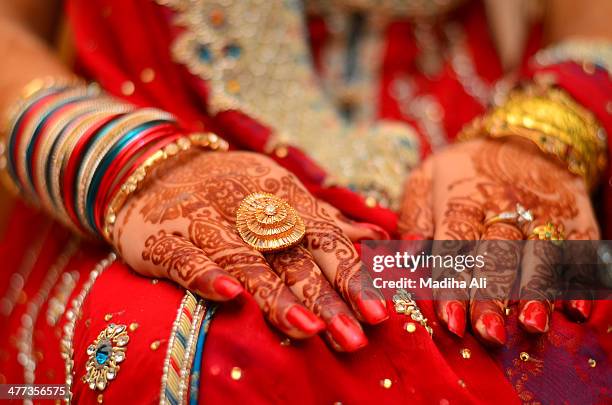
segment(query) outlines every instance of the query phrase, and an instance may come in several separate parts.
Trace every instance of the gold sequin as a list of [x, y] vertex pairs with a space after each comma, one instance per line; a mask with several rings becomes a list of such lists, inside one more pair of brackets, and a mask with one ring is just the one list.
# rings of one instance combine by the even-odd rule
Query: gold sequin
[[97, 401], [99, 404], [103, 403], [104, 399], [103, 394], [99, 394], [97, 397]]
[[276, 148], [275, 148], [274, 152], [277, 158], [285, 158], [288, 154], [288, 148], [285, 146], [280, 146]]
[[240, 380], [242, 377], [242, 371], [240, 367], [233, 367], [230, 374], [231, 378], [236, 381]]
[[129, 326], [129, 330], [131, 331], [135, 331], [139, 326], [139, 324], [137, 323], [131, 323]]
[[521, 352], [519, 356], [522, 361], [526, 362], [530, 360], [530, 355], [526, 352]]
[[459, 379], [458, 382], [459, 385], [464, 388], [466, 387], [466, 383], [461, 379]]
[[372, 208], [376, 206], [377, 204], [377, 202], [375, 198], [373, 197], [367, 197], [365, 200], [365, 202], [366, 206]]
[[391, 388], [392, 384], [392, 383], [391, 379], [387, 378], [386, 378], [382, 380], [381, 379], [380, 383], [383, 388], [387, 389]]
[[471, 357], [471, 350], [468, 348], [462, 348], [460, 351], [461, 356], [465, 359], [470, 359]]
[[128, 96], [132, 95], [135, 91], [135, 86], [133, 82], [129, 81], [126, 81], [122, 83], [121, 88], [121, 93], [126, 96]]
[[410, 333], [412, 333], [416, 331], [416, 325], [412, 322], [407, 322], [405, 326], [405, 330]]
[[157, 279], [152, 279], [151, 282], [151, 284], [155, 285], [158, 284], [159, 280]]
[[505, 315], [508, 316], [510, 315], [512, 311], [510, 307], [506, 307], [504, 311], [505, 311]]
[[286, 339], [281, 340], [280, 345], [283, 346], [290, 346], [291, 344], [291, 340], [288, 338], [284, 338]]
[[104, 320], [108, 322], [109, 321], [113, 318], [113, 315], [109, 313], [110, 314], [105, 314], [104, 319]]
[[591, 368], [595, 368], [597, 364], [596, 360], [592, 358], [589, 358], [588, 361], [588, 363]]
[[153, 81], [155, 77], [155, 72], [153, 69], [149, 68], [144, 68], [146, 69], [143, 69], [140, 75], [140, 78], [143, 83], [149, 83]]
[[156, 350], [160, 347], [161, 343], [158, 339], [150, 344], [150, 349], [154, 351]]

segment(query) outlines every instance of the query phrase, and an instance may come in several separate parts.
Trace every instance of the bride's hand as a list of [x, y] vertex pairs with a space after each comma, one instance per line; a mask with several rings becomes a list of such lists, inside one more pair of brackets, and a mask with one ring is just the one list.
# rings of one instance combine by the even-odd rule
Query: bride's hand
[[[288, 336], [298, 339], [311, 336], [324, 329], [332, 346], [338, 350], [349, 351], [356, 350], [367, 343], [359, 321], [375, 324], [387, 318], [385, 303], [375, 290], [361, 287], [368, 284], [360, 268], [361, 264], [351, 240], [378, 237], [376, 229], [345, 220], [334, 208], [314, 198], [293, 175], [265, 156], [245, 152], [205, 153], [191, 152], [174, 161], [169, 161], [152, 172], [143, 188], [131, 198], [118, 215], [114, 235], [116, 248], [133, 269], [146, 276], [167, 278], [207, 299], [218, 301], [230, 300], [246, 290], [253, 296], [269, 321]], [[241, 201], [253, 192], [267, 192], [283, 198], [298, 211], [306, 224], [306, 235], [300, 245], [278, 253], [262, 254], [245, 243], [236, 231], [236, 211]]]
[[[483, 138], [456, 144], [433, 156], [411, 175], [406, 185], [399, 228], [402, 235], [434, 240], [434, 248], [453, 244], [443, 240], [481, 240], [476, 250], [481, 254], [486, 251], [484, 267], [471, 273], [458, 273], [468, 282], [470, 277], [487, 277], [487, 289], [474, 289], [460, 292], [457, 299], [446, 299], [438, 294], [434, 296], [437, 315], [454, 334], [463, 336], [468, 318], [475, 334], [486, 342], [499, 345], [506, 341], [505, 311], [515, 280], [519, 286], [518, 318], [521, 324], [527, 332], [540, 333], [548, 331], [553, 307], [550, 291], [542, 291], [541, 286], [547, 284], [556, 275], [554, 256], [559, 254], [550, 243], [530, 244], [525, 245], [512, 241], [525, 239], [534, 227], [549, 221], [564, 228], [565, 239], [599, 239], [599, 231], [584, 182], [529, 142], [519, 139], [496, 140]], [[517, 202], [531, 211], [535, 219], [522, 229], [517, 225], [500, 222], [484, 227], [485, 221], [502, 212], [515, 210]], [[566, 301], [565, 311], [574, 319], [582, 321], [589, 317], [592, 302], [583, 300]], [[540, 249], [533, 246], [550, 246], [550, 249]]]

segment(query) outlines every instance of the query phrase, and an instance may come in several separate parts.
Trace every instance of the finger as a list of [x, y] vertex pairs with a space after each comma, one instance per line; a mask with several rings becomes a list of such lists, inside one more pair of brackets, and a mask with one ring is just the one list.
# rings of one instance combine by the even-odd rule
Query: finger
[[362, 265], [357, 252], [349, 239], [334, 222], [324, 217], [320, 218], [305, 217], [306, 231], [303, 244], [311, 253], [322, 272], [336, 290], [360, 318], [372, 324], [378, 323], [388, 318], [386, 305], [379, 292], [373, 288], [372, 282], [367, 272], [362, 270]]
[[483, 266], [474, 266], [473, 278], [477, 280], [486, 280], [486, 288], [473, 287], [471, 291], [470, 318], [472, 327], [478, 337], [489, 344], [502, 345], [506, 342], [507, 337], [505, 327], [505, 310], [508, 300], [511, 295], [518, 274], [521, 261], [521, 255], [523, 234], [516, 226], [505, 223], [495, 223], [486, 228], [476, 254], [484, 259]]
[[323, 201], [319, 201], [319, 203], [324, 210], [332, 217], [335, 223], [348, 238], [353, 242], [358, 242], [364, 240], [389, 240], [391, 235], [381, 227], [377, 225], [365, 222], [360, 222], [354, 221], [344, 215], [337, 209], [331, 205]]
[[348, 306], [337, 294], [320, 270], [310, 252], [300, 246], [288, 250], [264, 255], [284, 283], [303, 304], [326, 323], [329, 337], [332, 341], [332, 346], [343, 351], [354, 351], [366, 345], [367, 339], [359, 323]]
[[[480, 239], [481, 226], [484, 214], [480, 204], [470, 198], [456, 197], [451, 196], [446, 198], [439, 209], [443, 213], [439, 218], [435, 218], [434, 242], [432, 246], [432, 254], [436, 257], [443, 257], [448, 255], [455, 257], [460, 254], [462, 250], [470, 250], [473, 245], [460, 241], [476, 240]], [[438, 289], [434, 290], [435, 307], [436, 313], [441, 321], [447, 326], [450, 331], [460, 337], [464, 336], [467, 313], [467, 305], [469, 301], [469, 290], [465, 289], [454, 289], [450, 291]], [[439, 281], [450, 278], [469, 284], [472, 278], [471, 268], [458, 272], [451, 268], [437, 268], [433, 269], [432, 278]], [[441, 194], [443, 190], [439, 190]]]
[[168, 278], [176, 282], [185, 288], [195, 292], [204, 298], [216, 301], [224, 301], [234, 298], [243, 291], [241, 284], [236, 279], [221, 268], [213, 261], [207, 257], [205, 253], [186, 238], [160, 231], [157, 235], [153, 235], [146, 239], [142, 257], [145, 265], [152, 266], [146, 273], [151, 274], [163, 274]]
[[404, 192], [398, 225], [398, 230], [402, 237], [418, 236], [424, 239], [433, 239], [434, 225], [432, 207], [432, 173], [433, 163], [432, 159], [427, 159], [424, 163], [413, 171], [408, 178], [404, 187]]
[[562, 276], [560, 266], [562, 256], [560, 247], [550, 241], [544, 240], [530, 240], [525, 243], [523, 251], [522, 267], [519, 300], [519, 322], [525, 330], [531, 333], [543, 333], [549, 331], [554, 299], [558, 294]]
[[301, 304], [297, 298], [285, 285], [270, 267], [261, 253], [246, 245], [230, 227], [220, 228], [208, 222], [204, 223], [196, 221], [191, 225], [194, 229], [191, 233], [204, 252], [221, 267], [239, 280], [244, 287], [254, 298], [269, 321], [280, 330], [289, 336], [296, 338], [303, 338], [311, 336], [322, 330], [325, 325], [319, 318]]
[[[564, 245], [564, 266], [565, 264], [564, 281], [567, 286], [567, 290], [564, 297], [563, 305], [566, 315], [572, 320], [579, 322], [584, 322], [589, 318], [592, 308], [594, 295], [593, 288], [598, 283], [597, 270], [598, 257], [597, 248], [597, 242], [590, 240], [568, 240]], [[570, 233], [569, 239], [584, 236], [576, 233]]]

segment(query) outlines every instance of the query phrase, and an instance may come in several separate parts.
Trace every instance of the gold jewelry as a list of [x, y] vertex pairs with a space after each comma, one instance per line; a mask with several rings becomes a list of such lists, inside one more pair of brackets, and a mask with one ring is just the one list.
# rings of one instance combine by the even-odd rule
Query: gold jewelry
[[594, 187], [603, 173], [607, 163], [606, 135], [592, 113], [580, 105], [563, 91], [559, 89], [532, 86], [511, 93], [507, 101], [484, 116], [473, 121], [459, 134], [459, 139], [465, 140], [480, 136], [489, 136], [493, 138], [516, 136], [528, 139], [534, 143], [544, 152], [554, 156], [566, 164], [570, 172], [582, 176], [590, 190]]
[[96, 233], [87, 220], [86, 207], [87, 194], [96, 170], [103, 158], [120, 138], [128, 131], [140, 125], [150, 121], [164, 119], [170, 121], [174, 119], [171, 115], [160, 110], [149, 108], [142, 108], [134, 111], [118, 119], [112, 128], [106, 135], [103, 140], [95, 143], [88, 151], [83, 159], [77, 176], [77, 180], [79, 185], [77, 191], [77, 214], [81, 222], [90, 232]]
[[528, 240], [546, 240], [551, 241], [556, 244], [560, 244], [564, 239], [564, 229], [563, 225], [556, 225], [549, 221], [546, 224], [537, 226], [534, 228], [528, 238]]
[[213, 133], [195, 133], [188, 136], [180, 138], [174, 142], [155, 152], [144, 161], [127, 179], [121, 186], [118, 191], [112, 198], [105, 212], [103, 231], [103, 235], [107, 241], [112, 243], [112, 233], [117, 214], [125, 204], [129, 197], [137, 191], [144, 182], [147, 176], [155, 167], [168, 159], [192, 148], [197, 147], [208, 150], [215, 151], [227, 151], [229, 147], [228, 143]]
[[253, 193], [244, 198], [238, 207], [236, 219], [236, 226], [239, 234], [246, 243], [255, 249], [262, 252], [270, 252], [283, 250], [299, 244], [305, 235], [305, 224], [295, 209], [284, 200], [271, 194], [265, 193]]
[[514, 225], [521, 228], [526, 224], [533, 221], [534, 217], [531, 211], [522, 206], [521, 204], [517, 203], [516, 206], [515, 211], [509, 211], [503, 212], [494, 216], [490, 218], [485, 221], [484, 226], [486, 228], [496, 223], [504, 223]]

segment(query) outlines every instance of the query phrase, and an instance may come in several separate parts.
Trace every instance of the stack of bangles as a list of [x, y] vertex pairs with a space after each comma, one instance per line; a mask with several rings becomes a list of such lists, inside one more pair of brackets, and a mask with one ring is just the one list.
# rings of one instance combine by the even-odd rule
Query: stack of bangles
[[556, 158], [567, 167], [569, 171], [583, 178], [589, 190], [593, 190], [603, 175], [607, 164], [607, 135], [593, 114], [574, 100], [560, 88], [531, 85], [527, 87], [513, 91], [509, 96], [505, 103], [495, 108], [483, 117], [478, 118], [464, 128], [458, 136], [462, 140], [467, 140], [475, 137], [486, 136], [494, 138], [517, 137], [527, 139], [537, 145], [540, 150]]
[[75, 80], [37, 79], [27, 86], [21, 99], [10, 114], [0, 162], [6, 169], [10, 178], [22, 194], [42, 206], [65, 224], [85, 234], [98, 234], [110, 242], [116, 215], [125, 203], [129, 195], [138, 190], [148, 172], [156, 165], [195, 146], [210, 150], [227, 150], [228, 144], [212, 133], [187, 134], [179, 126], [175, 118], [167, 112], [151, 108], [136, 108], [102, 93], [98, 87]]

